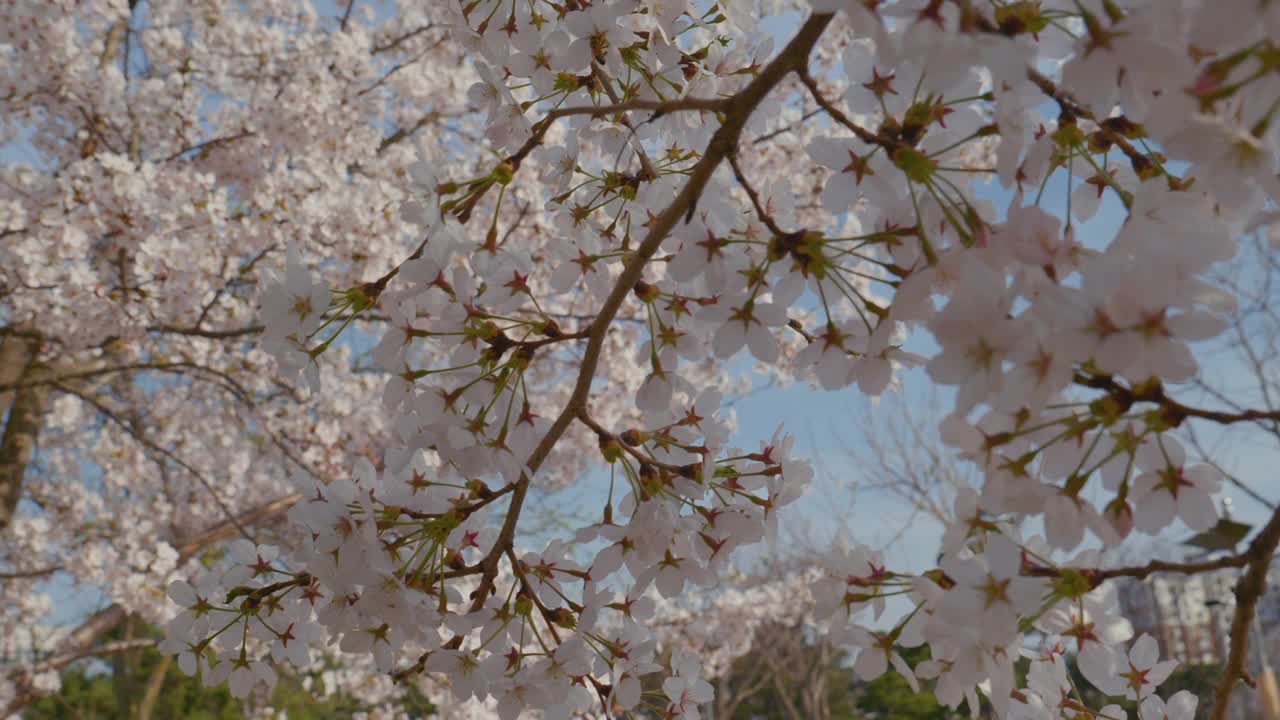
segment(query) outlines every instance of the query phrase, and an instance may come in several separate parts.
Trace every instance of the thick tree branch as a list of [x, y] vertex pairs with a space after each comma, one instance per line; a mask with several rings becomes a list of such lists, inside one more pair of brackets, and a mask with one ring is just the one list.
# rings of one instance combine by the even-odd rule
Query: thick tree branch
[[170, 325], [156, 325], [147, 327], [147, 332], [192, 336], [214, 339], [227, 339], [259, 334], [263, 332], [265, 328], [261, 325], [253, 325], [237, 328], [218, 330], [209, 330], [196, 327], [185, 327]]
[[247, 391], [233, 378], [225, 373], [194, 362], [178, 361], [176, 362], [141, 362], [69, 372], [55, 376], [46, 374], [29, 380], [25, 379], [9, 384], [0, 383], [0, 394], [17, 389], [27, 389], [58, 385], [71, 381], [88, 379], [112, 374], [148, 371], [175, 372], [182, 374], [183, 369], [211, 374], [224, 382], [233, 393], [242, 397], [247, 397]]
[[29, 570], [17, 570], [0, 572], [0, 580], [19, 579], [27, 579], [45, 576], [57, 572], [63, 568], [59, 565], [55, 565]]
[[143, 697], [137, 711], [136, 720], [151, 720], [168, 670], [175, 656], [165, 654], [161, 659], [152, 669]]
[[685, 97], [671, 100], [633, 100], [604, 105], [560, 108], [550, 111], [546, 117], [555, 119], [578, 115], [589, 115], [596, 118], [638, 110], [654, 111], [655, 117], [672, 112], [692, 111], [719, 112], [725, 109], [728, 98], [707, 98]]
[[80, 648], [56, 654], [37, 663], [33, 669], [35, 673], [58, 669], [73, 661], [89, 657], [98, 657], [125, 652], [140, 648], [153, 646], [157, 642], [152, 638], [135, 638], [127, 640], [115, 641], [89, 647]]
[[15, 328], [14, 332], [0, 335], [0, 421], [6, 416], [14, 399], [14, 388], [25, 371], [34, 352], [34, 348], [38, 342], [38, 336], [30, 336], [19, 334]]
[[19, 385], [30, 383], [34, 387], [20, 387], [16, 389], [9, 407], [3, 434], [0, 438], [0, 532], [4, 531], [10, 523], [22, 493], [22, 485], [27, 467], [33, 457], [39, 433], [49, 401], [49, 388], [37, 384], [46, 375], [47, 369], [36, 357], [38, 345], [31, 341], [25, 341], [18, 338], [6, 338], [19, 343], [26, 343], [26, 359], [19, 381]]
[[240, 533], [239, 528], [257, 526], [286, 512], [301, 499], [301, 494], [293, 493], [234, 516], [234, 520], [228, 519], [197, 534], [181, 540], [177, 547], [180, 564], [203, 549], [223, 540], [237, 537]]

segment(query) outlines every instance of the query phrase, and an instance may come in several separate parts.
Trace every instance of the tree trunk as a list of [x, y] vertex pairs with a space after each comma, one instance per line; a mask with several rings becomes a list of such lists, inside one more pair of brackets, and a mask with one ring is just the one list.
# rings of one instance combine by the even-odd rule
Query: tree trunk
[[170, 665], [174, 656], [165, 654], [152, 670], [145, 693], [141, 701], [136, 716], [136, 720], [151, 720], [156, 704]]
[[46, 378], [47, 368], [37, 360], [38, 342], [31, 338], [7, 335], [0, 350], [0, 385], [18, 385], [12, 392], [0, 393], [0, 410], [6, 405], [8, 411], [0, 441], [0, 532], [7, 530], [22, 494], [22, 484], [26, 469], [34, 454], [39, 434], [50, 399], [49, 385], [30, 386]]
[[[134, 679], [136, 660], [136, 651], [131, 649], [114, 655], [111, 660], [113, 692], [115, 696], [117, 710], [126, 718], [133, 717], [135, 704]], [[134, 615], [128, 615], [124, 621], [123, 642], [129, 642], [133, 640], [138, 618]]]
[[[34, 340], [26, 336], [9, 333], [0, 337], [0, 387], [5, 387], [17, 384], [21, 377], [33, 353]], [[0, 389], [0, 419], [4, 418], [8, 413], [14, 398], [15, 391]]]

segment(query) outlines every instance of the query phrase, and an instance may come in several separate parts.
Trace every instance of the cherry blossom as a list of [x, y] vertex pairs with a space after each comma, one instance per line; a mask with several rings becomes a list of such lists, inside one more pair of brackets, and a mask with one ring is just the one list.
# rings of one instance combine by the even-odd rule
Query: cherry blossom
[[[167, 626], [162, 648], [187, 672], [246, 697], [286, 668], [328, 662], [342, 682], [388, 704], [409, 684], [474, 714], [613, 715], [639, 707], [660, 676], [667, 716], [697, 718], [715, 672], [748, 641], [723, 628], [685, 639], [660, 628], [703, 600], [726, 617], [753, 600], [848, 647], [856, 675], [927, 679], [948, 706], [991, 704], [1000, 718], [1117, 713], [1116, 707], [1085, 708], [1064, 674], [1069, 650], [1101, 692], [1140, 701], [1140, 717], [1189, 717], [1195, 700], [1154, 694], [1169, 667], [1118, 613], [1111, 578], [1159, 570], [1106, 567], [1105, 554], [1066, 555], [1087, 541], [1112, 551], [1131, 533], [1214, 526], [1221, 472], [1189, 459], [1178, 437], [1211, 422], [1227, 430], [1277, 416], [1224, 395], [1215, 406], [1187, 390], [1206, 373], [1202, 343], [1221, 337], [1241, 311], [1216, 272], [1235, 257], [1240, 233], [1276, 231], [1278, 124], [1275, 3], [1146, 0], [980, 4], [958, 2], [702, 4], [668, 0], [593, 0], [546, 7], [493, 0], [320, 9], [286, 2], [155, 3], [9, 3], [0, 13], [6, 100], [0, 138], [23, 159], [0, 168], [0, 394], [4, 586], [0, 618], [29, 625], [49, 610], [39, 579], [56, 573], [97, 588], [113, 603], [74, 637], [86, 647], [132, 613]], [[739, 435], [732, 402], [760, 380], [877, 397], [916, 378], [950, 389], [941, 438], [979, 472], [978, 486], [959, 493], [934, 567], [910, 572], [851, 540], [790, 581], [804, 589], [791, 606], [771, 587], [715, 590], [750, 545], [777, 551], [816, 471], [783, 427], [762, 443]], [[590, 487], [589, 519], [535, 538], [522, 516], [547, 490]], [[16, 667], [0, 685], [7, 713], [56, 686], [45, 667]], [[1280, 538], [1265, 527], [1228, 565], [1253, 578]], [[1014, 662], [1024, 650], [1034, 655], [1025, 687], [1017, 687]], [[931, 659], [912, 668], [900, 649], [924, 644]], [[1044, 539], [1024, 536], [1026, 521], [1043, 522]]]

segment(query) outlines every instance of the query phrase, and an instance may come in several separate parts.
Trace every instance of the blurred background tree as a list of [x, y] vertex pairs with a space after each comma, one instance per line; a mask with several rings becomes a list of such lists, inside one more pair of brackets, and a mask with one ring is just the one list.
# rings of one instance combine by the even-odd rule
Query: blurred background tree
[[[62, 688], [58, 693], [39, 699], [23, 710], [23, 720], [240, 720], [246, 716], [245, 704], [231, 695], [226, 685], [205, 688], [198, 678], [184, 675], [170, 656], [163, 656], [151, 645], [140, 645], [95, 662], [72, 664], [61, 673]], [[340, 692], [327, 693], [321, 672], [308, 677], [282, 674], [271, 695], [269, 705], [290, 720], [346, 720], [356, 713], [372, 709], [348, 694]], [[162, 637], [162, 630], [139, 622], [132, 618], [105, 638], [106, 642]], [[412, 720], [430, 717], [435, 709], [424, 697], [410, 689], [400, 709]]]

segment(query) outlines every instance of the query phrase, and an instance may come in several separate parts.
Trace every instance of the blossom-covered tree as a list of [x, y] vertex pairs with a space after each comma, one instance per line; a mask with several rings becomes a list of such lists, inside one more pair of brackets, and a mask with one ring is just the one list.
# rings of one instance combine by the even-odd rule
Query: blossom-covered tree
[[[782, 539], [780, 511], [805, 493], [813, 472], [783, 431], [758, 447], [741, 447], [725, 402], [754, 374], [806, 382], [817, 390], [880, 395], [914, 365], [955, 398], [939, 433], [982, 476], [980, 489], [958, 493], [936, 569], [910, 574], [858, 545], [831, 552], [812, 588], [815, 626], [856, 655], [853, 670], [866, 680], [890, 670], [931, 686], [942, 703], [978, 712], [980, 694], [999, 717], [1116, 716], [1119, 706], [1089, 707], [1067, 677], [1066, 652], [1105, 696], [1139, 701], [1142, 720], [1188, 716], [1195, 699], [1157, 693], [1169, 669], [1118, 613], [1110, 578], [1240, 568], [1231, 655], [1212, 703], [1219, 719], [1244, 672], [1249, 624], [1280, 536], [1278, 513], [1238, 553], [1199, 563], [1107, 566], [1101, 553], [1133, 533], [1214, 526], [1221, 470], [1185, 452], [1188, 428], [1277, 422], [1280, 411], [1239, 401], [1199, 404], [1182, 392], [1200, 377], [1194, 344], [1219, 337], [1239, 310], [1214, 273], [1248, 234], [1276, 239], [1280, 5], [1272, 0], [932, 0], [715, 3], [704, 0], [465, 0], [419, 3], [204, 2], [29, 2], [4, 6], [5, 130], [30, 161], [6, 165], [2, 190], [5, 430], [0, 455], [8, 621], [33, 617], [29, 579], [55, 567], [100, 586], [117, 603], [71, 634], [63, 654], [93, 652], [92, 641], [127, 613], [172, 617], [163, 647], [183, 669], [244, 696], [275, 678], [274, 663], [307, 664], [322, 647], [344, 653], [382, 683], [437, 682], [457, 713], [696, 717], [710, 690], [694, 653], [661, 651], [646, 605], [718, 583], [739, 547]], [[519, 528], [533, 488], [599, 482], [598, 521], [533, 546]], [[12, 711], [47, 683], [38, 666], [12, 674], [5, 698]], [[909, 598], [913, 609], [897, 619], [885, 614], [887, 597]], [[1013, 663], [1032, 655], [1026, 683], [1017, 683]], [[908, 663], [901, 649], [922, 646], [929, 659]], [[924, 354], [905, 349], [915, 335], [932, 339]], [[1085, 225], [1105, 207], [1123, 220]], [[287, 514], [268, 540], [257, 528]]]

